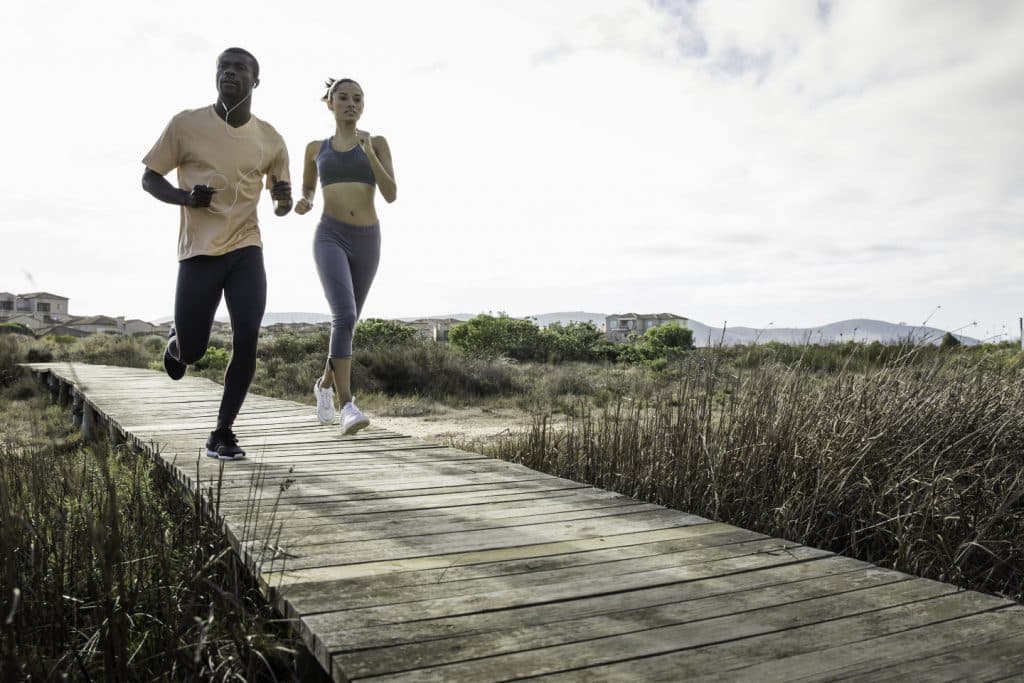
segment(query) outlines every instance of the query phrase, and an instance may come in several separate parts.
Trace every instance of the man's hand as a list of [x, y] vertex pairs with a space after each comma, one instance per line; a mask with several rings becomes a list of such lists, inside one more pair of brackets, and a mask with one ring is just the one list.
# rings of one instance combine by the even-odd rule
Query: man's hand
[[275, 201], [275, 214], [279, 216], [285, 216], [292, 208], [291, 186], [289, 181], [278, 180], [276, 176], [272, 175], [271, 178], [273, 184], [270, 191], [272, 197]]
[[192, 208], [206, 208], [210, 206], [213, 195], [217, 190], [206, 185], [199, 184], [194, 186], [193, 190], [186, 196], [185, 206]]

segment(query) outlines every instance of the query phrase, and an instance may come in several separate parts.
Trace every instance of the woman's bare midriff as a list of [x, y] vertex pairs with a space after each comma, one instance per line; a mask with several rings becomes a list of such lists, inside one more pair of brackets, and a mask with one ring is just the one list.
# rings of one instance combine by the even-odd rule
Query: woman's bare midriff
[[331, 183], [323, 188], [324, 213], [332, 218], [351, 225], [362, 226], [371, 226], [379, 222], [373, 203], [375, 188], [365, 183], [353, 182]]

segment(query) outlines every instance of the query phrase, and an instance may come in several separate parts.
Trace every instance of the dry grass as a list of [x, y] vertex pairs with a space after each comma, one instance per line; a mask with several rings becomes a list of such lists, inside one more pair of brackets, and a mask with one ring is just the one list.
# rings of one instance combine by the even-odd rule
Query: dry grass
[[9, 384], [0, 397], [4, 436], [0, 443], [0, 614], [4, 618], [0, 665], [6, 680], [72, 680], [117, 681], [240, 680], [265, 681], [312, 680], [300, 648], [268, 606], [221, 532], [215, 511], [212, 519], [200, 509], [216, 509], [217, 481], [199, 498], [186, 499], [167, 473], [141, 454], [103, 442], [84, 444], [69, 424], [67, 410], [51, 405], [38, 393], [29, 400], [11, 400]]

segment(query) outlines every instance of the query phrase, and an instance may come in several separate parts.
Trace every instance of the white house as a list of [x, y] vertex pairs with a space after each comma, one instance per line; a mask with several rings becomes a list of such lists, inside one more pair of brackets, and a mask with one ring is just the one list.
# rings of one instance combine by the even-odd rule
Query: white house
[[605, 326], [606, 337], [611, 342], [627, 342], [631, 334], [642, 335], [649, 329], [667, 323], [676, 323], [685, 328], [689, 319], [672, 313], [650, 313], [646, 314], [628, 313], [607, 315]]
[[8, 315], [27, 314], [36, 316], [40, 318], [48, 318], [53, 321], [58, 322], [66, 320], [70, 317], [68, 312], [69, 304], [69, 298], [44, 292], [33, 292], [13, 296], [13, 312], [9, 312], [10, 298], [4, 300], [4, 296], [11, 297], [6, 293], [0, 294], [0, 316], [7, 312]]
[[437, 342], [447, 342], [449, 331], [456, 325], [460, 324], [465, 321], [452, 318], [426, 318], [404, 323], [415, 329], [418, 336]]

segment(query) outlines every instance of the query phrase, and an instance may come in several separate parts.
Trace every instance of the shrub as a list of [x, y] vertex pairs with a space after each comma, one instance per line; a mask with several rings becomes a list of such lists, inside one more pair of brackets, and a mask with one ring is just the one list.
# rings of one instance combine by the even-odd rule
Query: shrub
[[153, 354], [141, 343], [139, 339], [122, 335], [102, 335], [96, 334], [82, 339], [77, 345], [69, 347], [66, 352], [57, 354], [57, 359], [105, 365], [111, 365], [142, 368], [148, 367], [153, 358]]
[[229, 350], [220, 347], [210, 346], [207, 349], [203, 357], [192, 366], [197, 370], [207, 370], [219, 372], [226, 370], [231, 354]]
[[33, 331], [28, 327], [20, 323], [8, 322], [0, 323], [0, 335], [13, 334], [28, 336], [34, 336]]
[[356, 349], [369, 349], [392, 345], [399, 345], [412, 342], [416, 336], [416, 329], [399, 321], [374, 318], [369, 318], [358, 323], [355, 330], [353, 344]]
[[28, 349], [26, 356], [26, 361], [32, 363], [44, 363], [53, 361], [54, 355], [53, 353], [48, 347], [32, 347]]
[[677, 323], [673, 322], [647, 329], [643, 335], [635, 336], [629, 344], [621, 345], [618, 352], [618, 359], [623, 362], [637, 364], [650, 364], [656, 369], [665, 369], [668, 361], [680, 358], [683, 353], [694, 348], [692, 330], [682, 327]]
[[381, 391], [390, 394], [415, 394], [439, 399], [454, 397], [479, 397], [518, 392], [520, 388], [511, 369], [507, 365], [478, 358], [469, 358], [432, 343], [402, 345], [366, 350], [356, 349], [353, 360], [353, 389], [358, 392]]
[[15, 382], [22, 375], [21, 370], [18, 366], [24, 359], [23, 352], [21, 346], [15, 338], [4, 336], [0, 336], [0, 387], [7, 386]]
[[614, 360], [617, 354], [616, 346], [607, 340], [592, 322], [575, 322], [563, 327], [560, 323], [554, 323], [542, 331], [543, 346], [548, 352], [548, 361], [597, 361]]
[[299, 362], [312, 355], [318, 355], [321, 359], [326, 358], [329, 346], [330, 328], [323, 328], [311, 334], [300, 335], [293, 333], [285, 333], [261, 341], [257, 354], [258, 358], [263, 359], [277, 358], [285, 362]]
[[514, 319], [502, 313], [497, 316], [482, 314], [453, 327], [449, 333], [449, 340], [452, 346], [468, 355], [483, 358], [505, 357], [519, 361], [546, 360], [547, 350], [538, 327], [530, 320]]

